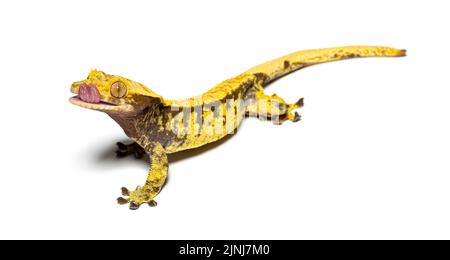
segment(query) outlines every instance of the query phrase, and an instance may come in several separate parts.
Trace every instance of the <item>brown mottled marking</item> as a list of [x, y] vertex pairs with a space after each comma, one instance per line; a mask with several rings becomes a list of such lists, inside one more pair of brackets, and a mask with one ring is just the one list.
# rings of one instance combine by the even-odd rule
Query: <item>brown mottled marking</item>
[[283, 63], [283, 66], [285, 70], [289, 69], [290, 65], [290, 62], [287, 60], [286, 59]]

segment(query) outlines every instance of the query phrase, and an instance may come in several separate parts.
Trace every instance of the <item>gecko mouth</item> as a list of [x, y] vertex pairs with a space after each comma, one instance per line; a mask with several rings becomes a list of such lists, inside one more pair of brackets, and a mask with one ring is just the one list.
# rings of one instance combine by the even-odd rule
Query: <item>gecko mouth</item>
[[126, 104], [115, 104], [104, 100], [101, 95], [97, 88], [94, 84], [89, 84], [83, 83], [78, 86], [78, 89], [72, 89], [72, 92], [79, 95], [70, 98], [69, 100], [72, 104], [80, 106], [85, 108], [102, 111], [133, 111], [133, 106]]
[[100, 110], [114, 110], [120, 107], [122, 105], [118, 105], [102, 101], [100, 101], [93, 103], [84, 101], [80, 96], [73, 96], [75, 97], [71, 97], [69, 100], [72, 104], [91, 109]]

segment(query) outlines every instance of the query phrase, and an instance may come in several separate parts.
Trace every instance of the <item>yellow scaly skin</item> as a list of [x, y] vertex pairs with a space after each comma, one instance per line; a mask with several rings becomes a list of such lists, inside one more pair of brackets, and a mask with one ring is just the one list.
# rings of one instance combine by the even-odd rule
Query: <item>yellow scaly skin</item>
[[[221, 139], [235, 131], [246, 116], [256, 116], [262, 119], [270, 118], [276, 123], [281, 124], [284, 120], [299, 121], [300, 115], [291, 111], [304, 105], [302, 99], [293, 104], [289, 104], [276, 95], [269, 96], [264, 94], [263, 87], [275, 79], [294, 71], [315, 64], [357, 57], [396, 57], [405, 55], [405, 51], [388, 47], [368, 46], [351, 46], [344, 47], [299, 51], [254, 67], [242, 74], [218, 84], [203, 95], [181, 100], [168, 100], [150, 90], [142, 84], [119, 76], [110, 75], [93, 69], [86, 80], [76, 82], [72, 84], [71, 91], [78, 95], [70, 99], [72, 104], [106, 113], [112, 118], [123, 128], [125, 132], [135, 143], [127, 146], [120, 143], [118, 154], [122, 155], [133, 154], [137, 157], [141, 157], [144, 153], [149, 154], [151, 163], [148, 176], [144, 185], [131, 192], [122, 187], [122, 194], [128, 198], [119, 198], [118, 203], [123, 204], [130, 203], [130, 209], [137, 209], [142, 204], [146, 203], [152, 206], [156, 205], [154, 198], [160, 191], [165, 181], [168, 171], [168, 163], [167, 154], [198, 147]], [[92, 102], [80, 99], [79, 91], [82, 84], [90, 84], [97, 87], [101, 102]]]

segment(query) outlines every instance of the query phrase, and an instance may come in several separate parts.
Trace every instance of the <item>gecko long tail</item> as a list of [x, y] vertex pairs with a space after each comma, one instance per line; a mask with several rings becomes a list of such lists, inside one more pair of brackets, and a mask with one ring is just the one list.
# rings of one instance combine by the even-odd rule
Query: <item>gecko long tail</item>
[[263, 84], [266, 84], [289, 73], [311, 65], [334, 61], [360, 57], [398, 57], [406, 55], [406, 50], [377, 46], [348, 46], [346, 47], [326, 48], [322, 49], [308, 50], [296, 52], [264, 63], [254, 67], [247, 71], [246, 73], [258, 75], [263, 79]]

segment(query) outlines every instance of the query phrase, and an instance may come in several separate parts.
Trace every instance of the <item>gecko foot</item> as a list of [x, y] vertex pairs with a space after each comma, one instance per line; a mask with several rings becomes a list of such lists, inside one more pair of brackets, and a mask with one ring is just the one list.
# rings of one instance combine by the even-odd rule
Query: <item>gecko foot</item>
[[145, 151], [141, 146], [134, 142], [134, 143], [127, 145], [120, 142], [117, 142], [118, 149], [116, 152], [116, 154], [118, 158], [122, 158], [132, 154], [137, 159], [141, 159], [145, 153]]
[[300, 108], [304, 106], [304, 98], [301, 98], [295, 103], [294, 104], [296, 108]]
[[137, 186], [136, 190], [130, 192], [127, 188], [123, 187], [121, 190], [123, 196], [128, 197], [128, 198], [119, 197], [117, 200], [118, 204], [123, 205], [129, 204], [129, 208], [132, 210], [137, 210], [143, 204], [147, 204], [151, 207], [153, 207], [157, 206], [157, 202], [152, 199], [156, 194], [155, 190], [147, 186], [141, 187]]
[[291, 121], [292, 122], [297, 122], [301, 120], [301, 116], [296, 111], [293, 113], [292, 114], [292, 110], [300, 108], [304, 106], [304, 98], [300, 98], [298, 101], [293, 104], [289, 105], [289, 107], [287, 115], [287, 119]]
[[301, 115], [297, 112], [292, 113], [290, 110], [287, 114], [284, 114], [275, 120], [272, 121], [274, 125], [282, 125], [284, 121], [288, 120], [292, 122], [297, 122], [301, 120]]

